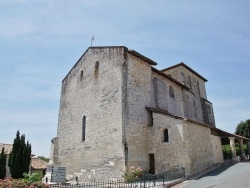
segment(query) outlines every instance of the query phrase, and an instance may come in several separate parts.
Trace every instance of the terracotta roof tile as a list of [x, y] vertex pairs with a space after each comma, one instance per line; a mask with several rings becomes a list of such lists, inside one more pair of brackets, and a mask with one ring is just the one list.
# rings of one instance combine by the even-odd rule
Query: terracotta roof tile
[[5, 154], [10, 154], [10, 153], [12, 150], [12, 144], [6, 144], [0, 143], [0, 151], [1, 153], [3, 146], [4, 148]]
[[32, 158], [31, 161], [31, 167], [34, 169], [46, 169], [47, 167], [46, 162], [39, 158]]

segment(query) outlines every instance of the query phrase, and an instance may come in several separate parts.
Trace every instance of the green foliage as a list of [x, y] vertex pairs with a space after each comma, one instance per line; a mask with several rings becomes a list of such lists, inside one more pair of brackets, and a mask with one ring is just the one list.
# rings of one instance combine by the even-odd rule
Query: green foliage
[[245, 154], [249, 154], [250, 154], [250, 153], [247, 152], [249, 151], [248, 148], [247, 144], [244, 144], [243, 148], [245, 152]]
[[24, 182], [30, 184], [36, 182], [38, 182], [42, 180], [42, 178], [41, 174], [37, 173], [27, 174], [29, 173], [24, 173], [23, 176], [24, 177], [23, 180]]
[[43, 156], [39, 156], [37, 157], [48, 163], [49, 162], [49, 158], [47, 158]]
[[31, 146], [28, 141], [26, 144], [25, 141], [25, 135], [21, 135], [21, 138], [19, 131], [17, 131], [16, 136], [16, 137], [14, 140], [12, 151], [10, 154], [9, 161], [10, 172], [13, 179], [14, 178], [21, 178], [23, 177], [23, 173], [27, 173], [29, 172], [29, 168], [31, 157]]
[[229, 144], [225, 145], [222, 145], [222, 148], [224, 159], [231, 159], [232, 158], [231, 149]]
[[245, 137], [250, 138], [250, 119], [247, 119], [247, 120], [243, 122], [243, 121], [238, 124], [236, 128], [235, 134], [237, 134]]
[[238, 143], [235, 143], [235, 148], [237, 157], [238, 156], [240, 156], [241, 152], [240, 153], [240, 148]]
[[142, 172], [143, 172], [142, 168], [138, 167], [138, 168], [131, 167], [131, 171], [128, 171], [124, 173], [123, 178], [124, 178], [126, 182], [133, 181], [134, 181], [142, 176]]
[[[232, 159], [231, 148], [229, 144], [225, 145], [222, 145], [222, 148], [224, 159]], [[235, 146], [236, 151], [236, 155], [239, 156], [241, 155], [239, 144], [240, 143], [236, 143]], [[246, 154], [248, 150], [247, 149], [247, 145], [245, 144], [243, 144], [243, 148], [245, 152]]]
[[0, 156], [0, 179], [4, 179], [6, 176], [6, 163], [7, 157], [5, 153], [4, 152], [4, 148], [3, 146]]
[[16, 179], [8, 178], [1, 180], [0, 178], [0, 188], [49, 188], [49, 185], [45, 184], [40, 181], [29, 183], [31, 182], [26, 182], [22, 179]]

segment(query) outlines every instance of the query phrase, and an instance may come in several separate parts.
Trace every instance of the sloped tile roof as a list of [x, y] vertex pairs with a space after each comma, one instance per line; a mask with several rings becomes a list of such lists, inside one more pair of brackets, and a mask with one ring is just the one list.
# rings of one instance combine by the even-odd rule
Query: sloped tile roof
[[0, 151], [1, 153], [3, 146], [4, 148], [5, 154], [9, 155], [12, 150], [12, 144], [8, 144], [0, 143]]
[[46, 169], [47, 167], [46, 162], [39, 158], [32, 158], [31, 161], [31, 165], [32, 169]]

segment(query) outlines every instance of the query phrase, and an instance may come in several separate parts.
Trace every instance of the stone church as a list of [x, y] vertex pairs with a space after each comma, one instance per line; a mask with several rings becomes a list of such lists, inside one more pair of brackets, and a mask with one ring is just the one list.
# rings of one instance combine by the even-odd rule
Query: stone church
[[135, 167], [142, 167], [144, 171], [154, 175], [174, 167], [185, 167], [187, 175], [192, 175], [217, 163], [223, 163], [221, 144], [221, 136], [239, 137], [216, 128], [212, 104], [207, 98], [205, 84], [207, 80], [184, 63], [180, 63], [162, 70], [153, 67], [158, 63], [135, 51], [122, 46], [110, 46], [108, 47], [91, 47], [87, 49], [63, 80], [62, 84], [57, 136], [57, 161], [66, 168], [67, 178], [72, 178], [76, 176], [82, 181], [121, 179], [125, 170]]

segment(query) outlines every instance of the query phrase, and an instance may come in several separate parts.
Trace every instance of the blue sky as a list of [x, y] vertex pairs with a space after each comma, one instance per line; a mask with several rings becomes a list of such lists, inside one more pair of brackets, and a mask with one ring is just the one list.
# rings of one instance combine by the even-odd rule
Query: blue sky
[[49, 157], [50, 141], [56, 134], [60, 96], [61, 81], [82, 54], [90, 45], [91, 38], [95, 35], [94, 46], [110, 46], [121, 45], [135, 50], [158, 63], [156, 68], [161, 69], [174, 65], [182, 61], [206, 78], [208, 100], [213, 103], [216, 125], [219, 128], [233, 133], [238, 123], [250, 118], [250, 88], [248, 83], [250, 71], [250, 15], [249, 11], [250, 1], [246, 0], [235, 1], [231, 0], [183, 1], [177, 0], [173, 1], [167, 0], [129, 0], [125, 1], [109, 0], [59, 0], [0, 0], [0, 143], [12, 143], [17, 130], [26, 135], [26, 139], [31, 142], [34, 154]]

